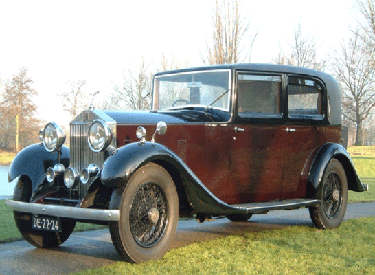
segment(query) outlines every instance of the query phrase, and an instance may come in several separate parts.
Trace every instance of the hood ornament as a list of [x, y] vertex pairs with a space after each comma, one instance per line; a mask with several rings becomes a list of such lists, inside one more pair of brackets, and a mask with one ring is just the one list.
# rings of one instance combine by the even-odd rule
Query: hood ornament
[[97, 92], [90, 93], [89, 96], [91, 97], [91, 101], [89, 106], [89, 110], [92, 111], [95, 109], [94, 104], [93, 105], [95, 98], [95, 96], [99, 94], [101, 92], [99, 91], [95, 91]]

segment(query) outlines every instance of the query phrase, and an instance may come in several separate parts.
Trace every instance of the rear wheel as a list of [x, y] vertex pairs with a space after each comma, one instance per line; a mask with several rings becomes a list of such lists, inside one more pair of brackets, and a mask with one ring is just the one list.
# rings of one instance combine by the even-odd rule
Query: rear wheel
[[235, 222], [241, 222], [248, 221], [252, 216], [252, 214], [234, 214], [232, 215], [228, 215], [227, 217], [230, 221]]
[[[28, 213], [23, 213], [14, 211], [14, 217], [16, 225], [19, 231], [22, 235], [24, 239], [34, 246], [40, 248], [50, 248], [57, 247], [68, 239], [70, 235], [74, 229], [76, 223], [74, 220], [63, 218], [60, 219], [61, 228], [61, 232], [53, 232], [37, 231], [32, 229], [32, 215]], [[31, 183], [29, 179], [25, 177], [21, 177], [15, 189], [14, 196], [14, 200], [28, 202], [30, 198], [31, 194]]]
[[118, 252], [127, 260], [131, 262], [141, 262], [162, 257], [167, 251], [172, 240], [174, 239], [179, 215], [179, 206], [177, 192], [173, 180], [167, 171], [162, 167], [154, 163], [150, 163], [138, 169], [128, 182], [122, 195], [120, 206], [120, 221], [111, 223], [110, 226], [111, 237], [114, 245]]
[[345, 171], [340, 162], [336, 159], [331, 159], [327, 166], [323, 175], [322, 180], [317, 193], [317, 198], [321, 201], [318, 206], [309, 208], [310, 216], [315, 226], [322, 229], [339, 227], [344, 217], [347, 206], [348, 190], [347, 180]]

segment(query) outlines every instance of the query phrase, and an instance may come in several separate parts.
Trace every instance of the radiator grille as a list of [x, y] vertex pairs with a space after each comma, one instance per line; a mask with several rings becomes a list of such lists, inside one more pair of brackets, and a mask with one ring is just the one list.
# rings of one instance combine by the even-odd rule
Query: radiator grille
[[[72, 122], [70, 126], [70, 167], [74, 168], [79, 172], [90, 164], [96, 164], [99, 168], [103, 168], [104, 158], [104, 152], [99, 152], [97, 153], [90, 150], [87, 139], [88, 129], [91, 122]], [[89, 186], [87, 185], [80, 184], [76, 186], [74, 191], [78, 191], [81, 198], [87, 193]]]

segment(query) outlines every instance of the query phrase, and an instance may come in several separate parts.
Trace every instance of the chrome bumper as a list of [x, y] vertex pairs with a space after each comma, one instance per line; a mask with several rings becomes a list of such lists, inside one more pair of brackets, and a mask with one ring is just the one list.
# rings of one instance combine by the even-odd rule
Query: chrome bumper
[[69, 218], [81, 220], [111, 221], [120, 221], [120, 210], [108, 210], [98, 209], [82, 208], [66, 206], [54, 205], [43, 204], [35, 203], [29, 203], [18, 201], [10, 200], [6, 200], [5, 203], [11, 208], [15, 211], [43, 215], [47, 215], [56, 217]]

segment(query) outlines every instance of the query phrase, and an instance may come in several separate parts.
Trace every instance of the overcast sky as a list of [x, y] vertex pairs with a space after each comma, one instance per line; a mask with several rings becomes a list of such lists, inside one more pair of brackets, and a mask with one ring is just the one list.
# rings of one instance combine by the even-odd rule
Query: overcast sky
[[[57, 95], [69, 88], [69, 82], [86, 79], [89, 92], [100, 90], [103, 95], [110, 93], [115, 85], [120, 85], [129, 69], [139, 64], [143, 57], [151, 71], [159, 66], [162, 54], [178, 63], [194, 66], [202, 65], [202, 57], [206, 55], [207, 46], [212, 34], [213, 17], [215, 10], [215, 0], [203, 0], [115, 1], [70, 1], [0, 0], [0, 83], [3, 83], [22, 68], [27, 68], [29, 77], [34, 80], [34, 88], [40, 93], [36, 101], [40, 118], [47, 121], [54, 120], [60, 123], [67, 123], [69, 117], [62, 110]], [[287, 53], [295, 31], [300, 23], [304, 36], [310, 37], [316, 41], [318, 57], [329, 58], [344, 39], [350, 36], [350, 29], [355, 27], [359, 19], [357, 4], [355, 0], [317, 0], [313, 1], [297, 0], [282, 1], [272, 0], [252, 1], [254, 0], [241, 1], [241, 14], [249, 27], [250, 33], [258, 33], [252, 53], [252, 62], [270, 63], [275, 58], [281, 49]]]

